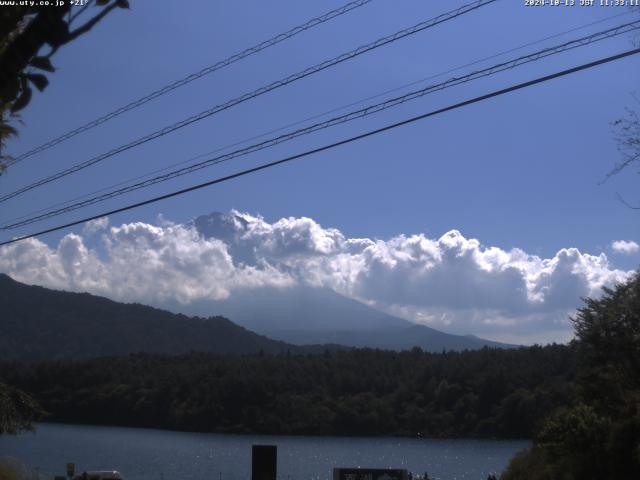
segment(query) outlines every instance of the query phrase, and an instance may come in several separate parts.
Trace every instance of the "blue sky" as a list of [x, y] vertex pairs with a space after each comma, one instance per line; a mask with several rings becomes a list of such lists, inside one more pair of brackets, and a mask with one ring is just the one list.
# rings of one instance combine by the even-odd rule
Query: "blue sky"
[[[631, 270], [640, 265], [640, 253], [621, 255], [610, 249], [615, 240], [640, 241], [639, 212], [623, 207], [615, 194], [638, 202], [638, 175], [632, 169], [599, 184], [619, 157], [609, 124], [633, 104], [631, 93], [639, 88], [638, 56], [432, 118], [291, 164], [109, 218], [112, 225], [136, 221], [155, 223], [159, 215], [179, 224], [207, 212], [236, 210], [263, 216], [269, 223], [285, 217], [308, 217], [351, 238], [389, 239], [398, 235], [422, 234], [435, 239], [453, 229], [486, 245], [508, 250], [515, 248], [549, 259], [563, 248], [574, 247], [594, 255], [606, 253], [614, 269]], [[0, 205], [0, 219], [10, 219], [192, 157], [417, 80], [423, 79], [514, 47], [626, 12], [624, 7], [525, 7], [524, 1], [502, 0], [454, 20], [397, 42], [263, 96]], [[19, 154], [153, 90], [343, 4], [339, 1], [133, 2], [131, 11], [116, 11], [85, 37], [62, 49], [53, 59], [57, 69], [46, 92], [36, 95], [22, 116], [19, 139], [9, 144], [10, 153]], [[0, 192], [10, 191], [169, 124], [377, 38], [462, 5], [462, 1], [375, 0], [368, 5], [169, 94], [100, 127], [16, 165], [0, 178]], [[630, 36], [622, 36], [465, 85], [434, 94], [391, 111], [345, 125], [78, 212], [63, 219], [68, 221], [288, 155], [519, 82], [631, 48]], [[517, 52], [523, 54], [638, 18], [637, 13], [618, 17]], [[41, 237], [49, 245], [54, 247], [67, 231]], [[517, 54], [512, 53], [474, 67], [487, 66]], [[54, 226], [61, 217], [36, 226]], [[29, 233], [36, 225], [12, 233]], [[449, 74], [421, 85], [446, 79]]]

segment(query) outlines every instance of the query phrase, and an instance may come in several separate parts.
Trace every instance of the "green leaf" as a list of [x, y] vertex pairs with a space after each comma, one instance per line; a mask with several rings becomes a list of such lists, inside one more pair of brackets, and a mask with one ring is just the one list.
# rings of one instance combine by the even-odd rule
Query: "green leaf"
[[119, 8], [128, 9], [130, 9], [130, 5], [128, 0], [117, 0], [116, 3]]
[[46, 76], [42, 74], [26, 74], [25, 77], [40, 91], [42, 91], [48, 86], [49, 82]]
[[50, 72], [54, 72], [55, 70], [50, 61], [47, 57], [35, 57], [31, 60], [30, 65], [36, 68]]

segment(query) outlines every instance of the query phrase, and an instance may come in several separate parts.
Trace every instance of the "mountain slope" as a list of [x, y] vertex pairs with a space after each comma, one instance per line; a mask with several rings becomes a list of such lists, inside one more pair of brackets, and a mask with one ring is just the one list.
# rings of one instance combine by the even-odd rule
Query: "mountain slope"
[[285, 332], [304, 331], [324, 333], [338, 331], [368, 331], [374, 329], [408, 327], [415, 324], [372, 308], [360, 302], [342, 296], [327, 288], [315, 288], [299, 285], [294, 287], [282, 288], [263, 287], [259, 289], [234, 291], [226, 300], [193, 301], [190, 305], [166, 304], [162, 306], [174, 311], [178, 311], [191, 315], [207, 316], [213, 312], [232, 319], [236, 323], [255, 331], [263, 332], [270, 331]]
[[274, 353], [287, 351], [298, 352], [300, 348], [267, 338], [247, 330], [220, 316], [208, 318], [193, 318], [137, 304], [124, 304], [93, 295], [57, 291], [35, 286], [28, 286], [15, 281], [6, 275], [0, 273], [0, 359], [42, 359], [94, 357], [108, 355], [124, 355], [135, 352], [183, 353], [196, 350], [220, 353], [256, 353], [260, 351]]
[[430, 352], [476, 350], [484, 347], [497, 348], [515, 348], [519, 346], [492, 341], [469, 335], [455, 335], [439, 331], [423, 325], [413, 325], [408, 327], [400, 328], [376, 329], [368, 331], [336, 331], [332, 332], [284, 331], [270, 331], [268, 337], [299, 345], [327, 343], [362, 348], [377, 348], [389, 350], [408, 350], [419, 346], [422, 350]]
[[230, 318], [236, 323], [268, 337], [299, 345], [328, 343], [349, 346], [404, 350], [417, 346], [427, 351], [478, 349], [484, 347], [509, 348], [514, 346], [474, 337], [450, 334], [410, 322], [379, 311], [364, 304], [342, 296], [328, 289], [298, 286], [290, 288], [266, 288], [234, 293], [225, 300], [196, 302], [188, 306], [173, 304], [163, 305], [170, 310], [180, 311], [193, 315], [208, 315], [214, 313]]
[[[161, 307], [178, 312], [201, 315], [221, 314], [252, 330], [270, 337], [297, 344], [336, 343], [344, 345], [402, 350], [417, 346], [429, 351], [477, 349], [484, 346], [497, 347], [513, 347], [475, 337], [448, 334], [392, 316], [354, 300], [342, 296], [327, 288], [315, 288], [299, 285], [291, 288], [264, 288], [242, 291], [236, 290], [225, 300], [196, 302], [189, 305], [167, 304]], [[257, 265], [258, 261], [254, 245], [244, 240], [249, 228], [248, 220], [233, 212], [228, 214], [214, 212], [196, 218], [192, 224], [205, 239], [215, 238], [225, 242], [235, 261], [250, 265]]]

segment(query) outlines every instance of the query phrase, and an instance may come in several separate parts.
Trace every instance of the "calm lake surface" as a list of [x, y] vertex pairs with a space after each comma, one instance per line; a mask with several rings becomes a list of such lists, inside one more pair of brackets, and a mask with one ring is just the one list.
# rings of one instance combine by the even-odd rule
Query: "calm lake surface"
[[39, 424], [35, 433], [0, 437], [0, 456], [13, 456], [28, 466], [38, 467], [41, 473], [64, 475], [66, 462], [76, 462], [76, 471], [107, 469], [118, 469], [126, 480], [248, 480], [251, 476], [251, 444], [274, 444], [278, 446], [278, 475], [281, 480], [322, 480], [331, 478], [333, 467], [376, 467], [405, 468], [415, 473], [427, 472], [436, 479], [447, 480], [462, 479], [485, 480], [489, 473], [500, 473], [514, 454], [528, 446], [528, 441], [449, 440], [355, 437], [351, 438], [335, 437], [238, 435], [189, 433], [133, 428], [82, 426], [59, 424]]

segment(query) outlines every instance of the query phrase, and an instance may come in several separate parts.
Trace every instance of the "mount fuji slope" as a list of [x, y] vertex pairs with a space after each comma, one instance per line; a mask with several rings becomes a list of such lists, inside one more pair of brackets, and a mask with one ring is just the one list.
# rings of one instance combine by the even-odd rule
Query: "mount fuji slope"
[[[233, 291], [228, 299], [217, 301], [199, 301], [188, 305], [168, 304], [162, 306], [171, 310], [194, 315], [208, 316], [214, 314], [224, 315], [236, 323], [264, 335], [284, 341], [299, 344], [335, 343], [350, 346], [392, 349], [409, 349], [417, 346], [429, 351], [476, 349], [486, 346], [507, 348], [514, 346], [490, 341], [475, 337], [449, 334], [384, 313], [358, 301], [347, 298], [327, 288], [314, 288], [299, 284], [295, 287], [283, 288], [267, 287]], [[255, 265], [259, 262], [254, 249], [261, 245], [245, 240], [251, 228], [250, 223], [240, 214], [215, 212], [195, 218], [192, 225], [204, 238], [221, 240], [226, 244], [234, 260], [249, 265]]]
[[511, 348], [515, 345], [499, 343], [469, 335], [454, 335], [398, 318], [336, 293], [329, 289], [298, 286], [290, 288], [265, 288], [235, 292], [227, 300], [196, 302], [188, 305], [167, 304], [164, 308], [192, 315], [209, 316], [215, 313], [231, 319], [234, 323], [271, 338], [299, 345], [324, 344], [338, 344], [348, 346], [403, 350], [419, 347], [426, 351], [439, 352], [443, 350], [474, 350], [486, 346], [494, 348]]

